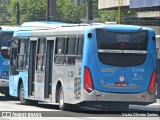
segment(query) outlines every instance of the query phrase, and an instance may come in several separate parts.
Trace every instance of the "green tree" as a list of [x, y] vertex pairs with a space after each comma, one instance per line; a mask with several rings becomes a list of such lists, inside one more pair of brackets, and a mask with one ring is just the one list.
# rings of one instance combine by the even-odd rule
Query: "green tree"
[[99, 18], [101, 22], [113, 22], [117, 21], [117, 14], [118, 14], [116, 10], [101, 10], [97, 13], [99, 13], [100, 18]]
[[[80, 23], [86, 20], [86, 2], [81, 5], [76, 4], [74, 1], [75, 0], [56, 0], [57, 8], [57, 21], [63, 22]], [[19, 0], [20, 4], [20, 23], [22, 23], [26, 21], [42, 21], [46, 20], [46, 0]], [[98, 10], [98, 0], [93, 0], [93, 13], [94, 21], [97, 22], [117, 21], [117, 14], [118, 14], [117, 10]], [[121, 11], [121, 23], [125, 23], [129, 24], [132, 20], [132, 18], [136, 16], [136, 11], [133, 10], [123, 9]], [[17, 18], [17, 11], [16, 4], [17, 0], [10, 0], [10, 3], [8, 7], [7, 5], [8, 11], [9, 11], [11, 15], [11, 20], [12, 24], [16, 24]]]
[[58, 0], [56, 1], [57, 3], [57, 13], [58, 21], [69, 22], [77, 23], [82, 21], [83, 18], [85, 18], [86, 8], [86, 3], [85, 3], [81, 5], [76, 5], [78, 4], [74, 3], [74, 0]]
[[[44, 0], [19, 0], [20, 4], [20, 23], [22, 23], [26, 21], [32, 21], [45, 20], [46, 16], [46, 1]], [[11, 18], [12, 24], [16, 24], [17, 14], [17, 8], [16, 4], [17, 0], [11, 0], [10, 2], [10, 6], [9, 6], [11, 9]]]
[[3, 25], [9, 22], [10, 18], [10, 14], [9, 10], [7, 6], [7, 4], [2, 4], [0, 1], [0, 24], [2, 25], [3, 23]]
[[[98, 18], [104, 22], [117, 22], [118, 18], [118, 11], [116, 10], [99, 10], [99, 14], [100, 18]], [[136, 10], [121, 9], [121, 24], [131, 24], [133, 20], [133, 18], [136, 18]]]

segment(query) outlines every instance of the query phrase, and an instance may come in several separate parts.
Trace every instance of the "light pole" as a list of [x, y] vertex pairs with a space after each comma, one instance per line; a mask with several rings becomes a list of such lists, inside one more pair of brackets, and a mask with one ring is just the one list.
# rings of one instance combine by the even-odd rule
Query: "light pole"
[[57, 13], [56, 6], [57, 8], [56, 4], [56, 0], [46, 0], [46, 20], [49, 21], [57, 21]]
[[121, 2], [122, 1], [118, 0], [118, 24], [120, 24], [120, 18], [121, 20], [120, 12], [121, 14], [120, 6]]
[[86, 10], [86, 18], [87, 22], [92, 22], [93, 20], [93, 0], [87, 0], [86, 3], [87, 1]]

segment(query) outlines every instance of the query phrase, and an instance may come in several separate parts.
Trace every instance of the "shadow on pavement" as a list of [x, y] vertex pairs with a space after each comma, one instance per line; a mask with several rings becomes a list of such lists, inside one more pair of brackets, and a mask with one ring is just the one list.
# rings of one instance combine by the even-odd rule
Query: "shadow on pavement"
[[0, 101], [18, 101], [18, 98], [14, 97], [10, 97], [12, 96], [8, 97], [9, 96], [5, 97], [7, 96], [0, 96]]
[[[40, 103], [40, 104], [35, 103], [35, 105], [33, 102], [32, 104], [28, 104], [25, 106], [33, 106], [46, 109], [55, 110], [59, 110], [59, 109], [58, 105], [49, 104], [45, 104], [44, 102], [44, 104]], [[15, 103], [15, 104], [20, 105], [22, 105], [20, 102], [19, 103]]]

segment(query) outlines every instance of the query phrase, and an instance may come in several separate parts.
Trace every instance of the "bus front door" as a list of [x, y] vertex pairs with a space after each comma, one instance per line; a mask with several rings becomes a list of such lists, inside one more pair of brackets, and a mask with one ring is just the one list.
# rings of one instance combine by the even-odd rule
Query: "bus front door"
[[51, 97], [52, 89], [52, 72], [53, 60], [53, 56], [54, 44], [54, 40], [48, 40], [47, 43], [46, 57], [46, 61], [45, 76], [45, 82], [44, 95], [45, 99], [48, 98], [50, 98], [51, 100], [52, 96]]
[[45, 69], [46, 53], [46, 39], [42, 38], [41, 38], [39, 39], [38, 40], [38, 41], [36, 53], [35, 73], [35, 85], [34, 83], [35, 87], [35, 100], [42, 101], [44, 101], [44, 92], [45, 76]]
[[53, 54], [54, 42], [53, 38], [52, 40], [47, 40], [47, 42], [46, 43], [46, 39], [39, 39], [38, 42], [36, 58], [36, 62], [35, 66], [36, 64], [35, 71], [35, 100], [42, 101], [46, 101], [51, 102], [52, 98], [51, 94], [52, 92], [52, 70]]
[[31, 41], [30, 43], [30, 47], [29, 50], [30, 48], [29, 61], [29, 65], [28, 74], [29, 78], [28, 83], [28, 94], [30, 99], [34, 99], [35, 89], [34, 85], [35, 81], [35, 68], [36, 54], [36, 49], [35, 49], [37, 45], [37, 41]]

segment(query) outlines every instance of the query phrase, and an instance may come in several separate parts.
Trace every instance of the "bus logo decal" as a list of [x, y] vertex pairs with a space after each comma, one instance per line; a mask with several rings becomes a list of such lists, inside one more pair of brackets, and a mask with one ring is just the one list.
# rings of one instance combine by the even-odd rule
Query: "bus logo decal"
[[10, 62], [9, 61], [5, 61], [1, 64], [4, 65], [10, 65]]
[[6, 76], [8, 76], [8, 72], [7, 71], [3, 71], [3, 75]]
[[119, 79], [122, 83], [125, 79], [124, 76], [120, 76]]

